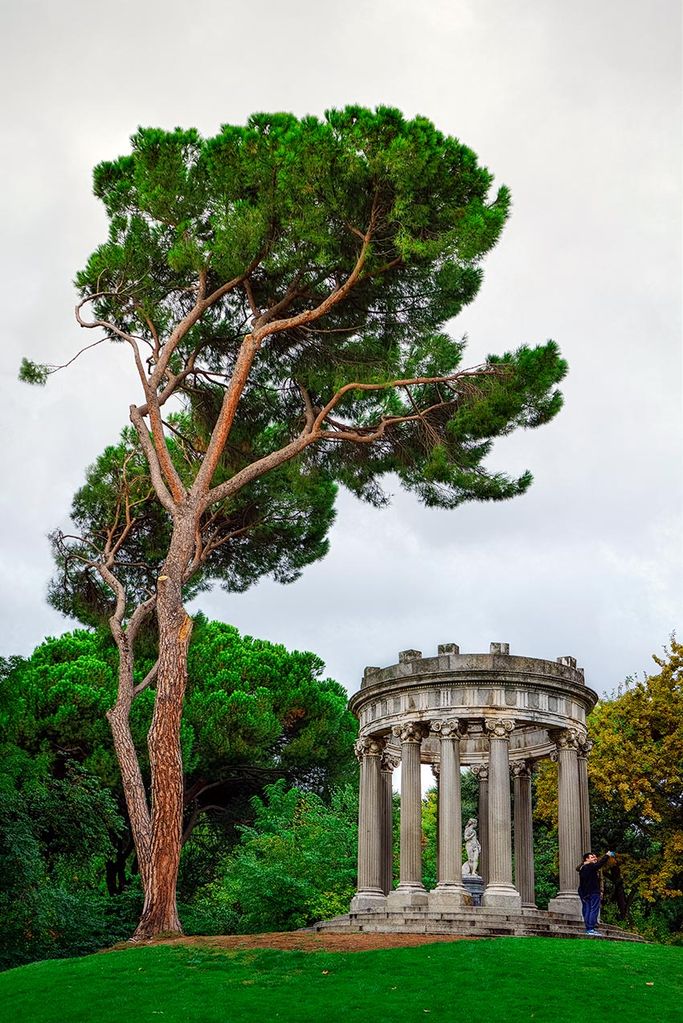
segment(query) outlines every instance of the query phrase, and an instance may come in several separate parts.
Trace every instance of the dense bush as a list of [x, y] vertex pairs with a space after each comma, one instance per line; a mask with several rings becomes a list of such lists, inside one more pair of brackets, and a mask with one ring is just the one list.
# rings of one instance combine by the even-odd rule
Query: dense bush
[[210, 922], [217, 930], [244, 933], [294, 929], [347, 911], [355, 889], [357, 842], [357, 795], [352, 787], [346, 786], [333, 793], [329, 806], [316, 794], [286, 787], [284, 780], [266, 788], [265, 798], [254, 797], [255, 820], [253, 826], [241, 828], [241, 841], [224, 860], [220, 877], [197, 894], [191, 913], [193, 923]]

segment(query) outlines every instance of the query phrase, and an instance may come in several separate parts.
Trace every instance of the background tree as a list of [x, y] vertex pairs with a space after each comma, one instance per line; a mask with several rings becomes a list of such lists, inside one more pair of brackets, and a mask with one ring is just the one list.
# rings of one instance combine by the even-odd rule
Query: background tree
[[198, 892], [194, 911], [219, 921], [221, 932], [246, 933], [294, 929], [346, 912], [355, 890], [356, 870], [358, 802], [356, 787], [347, 785], [335, 791], [328, 805], [317, 794], [288, 787], [281, 781], [266, 788], [264, 797], [253, 796], [254, 823], [242, 828], [239, 842], [222, 861], [215, 879]]
[[104, 903], [95, 880], [110, 846], [110, 839], [125, 827], [111, 794], [95, 776], [69, 757], [65, 747], [58, 750], [58, 765], [53, 754], [36, 749], [31, 740], [33, 695], [16, 684], [24, 662], [20, 658], [0, 659], [0, 969], [35, 959], [93, 950], [123, 938], [130, 923], [126, 920], [123, 930], [120, 910]]
[[[243, 491], [295, 459], [295, 474], [317, 473], [376, 503], [383, 499], [378, 480], [390, 472], [428, 504], [452, 507], [467, 499], [500, 500], [523, 492], [531, 481], [528, 472], [516, 480], [483, 468], [492, 438], [549, 421], [562, 405], [556, 386], [567, 370], [553, 342], [490, 358], [472, 371], [460, 368], [463, 346], [443, 332], [443, 325], [475, 296], [481, 281], [481, 259], [498, 239], [510, 206], [506, 188], [489, 197], [492, 178], [468, 148], [438, 132], [424, 117], [407, 122], [397, 110], [349, 108], [299, 120], [288, 114], [252, 116], [245, 127], [226, 126], [212, 139], [202, 140], [195, 131], [140, 129], [133, 138], [131, 154], [95, 169], [95, 191], [109, 214], [110, 234], [78, 276], [78, 323], [130, 347], [143, 395], [129, 410], [156, 496], [169, 519], [169, 544], [152, 592], [133, 607], [117, 559], [135, 524], [125, 486], [115, 523], [98, 542], [86, 536], [92, 563], [116, 597], [110, 624], [120, 653], [118, 700], [109, 712], [145, 891], [138, 937], [180, 929], [175, 894], [182, 821], [181, 723], [191, 625], [183, 604], [186, 588], [220, 545], [230, 548], [233, 506]], [[152, 788], [149, 803], [130, 732], [135, 644], [142, 623], [155, 613], [160, 653], [154, 673], [156, 700], [148, 741]], [[200, 444], [182, 434], [196, 453], [181, 472], [169, 449], [171, 399], [178, 399], [192, 429], [201, 425]], [[24, 362], [23, 379], [44, 382], [50, 368]]]
[[[250, 799], [278, 779], [329, 800], [332, 789], [355, 777], [353, 747], [358, 724], [347, 708], [347, 693], [338, 683], [322, 676], [324, 665], [313, 653], [287, 651], [282, 646], [241, 636], [235, 628], [198, 616], [189, 653], [188, 692], [181, 736], [184, 763], [183, 838], [186, 859], [184, 896], [206, 881], [214, 866], [238, 837], [236, 826], [249, 823], [253, 812]], [[116, 757], [104, 714], [116, 695], [118, 653], [109, 633], [77, 631], [42, 643], [29, 659], [6, 662], [1, 704], [4, 741], [0, 778], [15, 805], [22, 806], [21, 819], [38, 820], [31, 764], [39, 765], [40, 787], [58, 795], [67, 777], [81, 777], [96, 785], [104, 805], [116, 807], [115, 826], [99, 813], [84, 814], [81, 829], [67, 828], [80, 844], [80, 860], [98, 861], [95, 869], [104, 873], [110, 895], [126, 890], [132, 877], [132, 845]], [[153, 712], [154, 693], [148, 688], [134, 704], [131, 720], [132, 739], [142, 750]], [[50, 825], [38, 825], [40, 856], [51, 856]], [[91, 842], [82, 830], [88, 820], [100, 820], [99, 830]], [[145, 674], [155, 654], [151, 646], [137, 669]], [[143, 755], [139, 763], [144, 780], [148, 785], [149, 765]], [[70, 820], [68, 808], [54, 815]]]
[[[617, 850], [619, 871], [613, 876], [607, 872], [613, 895], [619, 896], [619, 912], [655, 935], [680, 932], [683, 926], [683, 646], [673, 638], [663, 657], [653, 657], [661, 671], [639, 681], [628, 679], [625, 687], [609, 698], [601, 699], [587, 721], [594, 747], [588, 760], [594, 848]], [[556, 782], [554, 770], [539, 772], [539, 814], [546, 820], [556, 819]]]

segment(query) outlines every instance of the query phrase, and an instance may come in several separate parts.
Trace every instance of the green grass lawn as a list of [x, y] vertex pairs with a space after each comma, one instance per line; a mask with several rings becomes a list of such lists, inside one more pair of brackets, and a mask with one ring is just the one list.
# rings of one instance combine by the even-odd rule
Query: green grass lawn
[[507, 1023], [680, 1023], [683, 1019], [683, 949], [662, 946], [575, 940], [522, 938], [466, 941], [360, 953], [294, 952], [267, 950], [215, 952], [188, 947], [150, 947], [130, 949], [76, 959], [36, 963], [0, 974], [1, 1017], [9, 1023], [187, 1023], [239, 1023], [261, 1019], [321, 1023], [408, 1023], [423, 1019]]

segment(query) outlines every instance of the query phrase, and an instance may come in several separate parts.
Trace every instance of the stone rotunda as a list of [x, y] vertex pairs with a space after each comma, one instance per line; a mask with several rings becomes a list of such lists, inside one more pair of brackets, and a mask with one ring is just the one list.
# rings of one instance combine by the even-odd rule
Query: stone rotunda
[[[576, 869], [583, 850], [590, 848], [590, 822], [586, 760], [591, 747], [586, 728], [586, 717], [597, 701], [597, 694], [586, 686], [583, 671], [572, 657], [559, 657], [556, 662], [510, 655], [508, 644], [492, 643], [489, 654], [461, 654], [456, 644], [439, 645], [437, 656], [423, 658], [420, 650], [401, 651], [398, 663], [386, 668], [366, 667], [360, 691], [349, 702], [361, 725], [356, 749], [361, 771], [358, 870], [358, 890], [350, 911], [458, 910], [470, 902], [462, 874], [461, 768], [469, 767], [479, 779], [479, 838], [481, 846], [480, 872], [484, 883], [482, 907], [514, 914], [535, 906], [530, 776], [538, 760], [549, 757], [558, 763], [560, 889], [549, 911], [580, 919]], [[438, 884], [428, 893], [422, 883], [421, 842], [421, 765], [431, 764], [438, 782]], [[400, 880], [397, 888], [391, 891], [392, 863], [391, 799], [392, 771], [401, 764]]]
[[[356, 751], [360, 766], [358, 888], [347, 916], [316, 925], [319, 929], [528, 934], [532, 933], [577, 934], [582, 932], [576, 868], [583, 851], [591, 848], [587, 761], [591, 746], [585, 720], [598, 699], [572, 656], [559, 657], [556, 661], [510, 655], [508, 643], [491, 643], [489, 654], [462, 654], [455, 643], [440, 645], [436, 656], [425, 657], [417, 650], [401, 651], [397, 665], [365, 668], [361, 688], [349, 702], [361, 725]], [[531, 773], [543, 757], [558, 763], [560, 889], [545, 913], [535, 906], [531, 789]], [[430, 764], [437, 780], [438, 802], [437, 886], [429, 892], [422, 880], [421, 764]], [[479, 897], [473, 897], [472, 877], [463, 877], [463, 825], [461, 809], [461, 769], [468, 767], [479, 781]], [[392, 772], [401, 764], [400, 875], [398, 886], [392, 890]], [[632, 937], [616, 928], [607, 928], [611, 937]]]
[[[348, 915], [314, 925], [317, 931], [395, 931], [448, 934], [577, 936], [583, 933], [576, 868], [584, 851], [591, 848], [587, 761], [591, 746], [585, 720], [599, 697], [585, 684], [584, 673], [568, 655], [554, 661], [510, 655], [508, 643], [491, 643], [489, 654], [461, 654], [456, 643], [440, 645], [436, 656], [424, 658], [419, 650], [401, 651], [398, 663], [385, 668], [366, 667], [360, 689], [349, 702], [361, 725], [355, 750], [360, 764], [358, 887]], [[559, 891], [545, 912], [535, 905], [531, 781], [534, 766], [544, 757], [555, 761], [558, 771]], [[437, 780], [438, 804], [437, 886], [428, 892], [422, 880], [421, 767], [429, 763]], [[479, 780], [478, 844], [468, 845], [468, 863], [473, 847], [479, 855], [477, 876], [464, 876], [460, 771], [468, 767]], [[400, 874], [398, 886], [392, 890], [392, 773], [401, 765]], [[616, 927], [600, 925], [605, 936], [622, 940], [643, 940]], [[473, 821], [467, 821], [471, 841]]]

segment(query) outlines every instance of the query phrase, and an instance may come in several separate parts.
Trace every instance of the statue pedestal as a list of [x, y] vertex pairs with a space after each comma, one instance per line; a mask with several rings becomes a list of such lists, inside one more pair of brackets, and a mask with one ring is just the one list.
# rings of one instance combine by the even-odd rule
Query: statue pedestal
[[428, 892], [428, 902], [429, 910], [433, 912], [459, 912], [463, 907], [471, 904], [468, 898], [463, 885], [456, 882], [442, 882], [434, 889]]
[[482, 896], [486, 886], [483, 878], [477, 874], [463, 874], [462, 881], [466, 894], [471, 900], [471, 905], [476, 906], [481, 905], [482, 900]]

